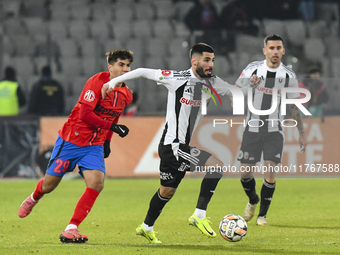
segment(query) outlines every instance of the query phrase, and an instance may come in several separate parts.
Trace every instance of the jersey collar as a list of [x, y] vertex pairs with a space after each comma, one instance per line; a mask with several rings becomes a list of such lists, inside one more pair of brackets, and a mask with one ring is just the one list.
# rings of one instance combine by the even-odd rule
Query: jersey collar
[[266, 58], [264, 61], [264, 65], [268, 71], [273, 72], [277, 72], [277, 71], [280, 67], [281, 69], [282, 63], [281, 61], [280, 64], [277, 68], [272, 68], [268, 67], [266, 63]]

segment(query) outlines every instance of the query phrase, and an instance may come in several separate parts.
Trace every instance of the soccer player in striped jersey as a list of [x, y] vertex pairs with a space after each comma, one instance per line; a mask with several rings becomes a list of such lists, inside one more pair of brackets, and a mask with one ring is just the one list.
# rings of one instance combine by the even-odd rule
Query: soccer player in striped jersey
[[[256, 115], [248, 110], [246, 126], [244, 131], [240, 150], [238, 154], [238, 159], [241, 163], [241, 169], [249, 169], [261, 160], [261, 154], [263, 154], [264, 166], [269, 166], [274, 167], [281, 163], [284, 140], [284, 134], [281, 122], [283, 118], [280, 111], [281, 97], [280, 92], [278, 92], [278, 99], [275, 111], [269, 115]], [[260, 110], [267, 110], [271, 108], [273, 95], [273, 88], [280, 90], [285, 87], [298, 88], [298, 81], [295, 73], [280, 61], [285, 52], [282, 38], [278, 35], [274, 34], [267, 36], [264, 40], [264, 47], [263, 52], [266, 57], [266, 60], [252, 62], [242, 72], [236, 83], [237, 86], [242, 87], [246, 86], [249, 82], [250, 77], [255, 74], [263, 80], [259, 86], [254, 90], [252, 103], [255, 109]], [[249, 199], [244, 214], [244, 219], [249, 222], [254, 215], [256, 206], [260, 201], [260, 208], [256, 224], [259, 225], [267, 225], [266, 216], [272, 199], [276, 184], [275, 175], [275, 171], [270, 171], [265, 173], [261, 193], [261, 199], [257, 194], [255, 188], [255, 180], [252, 172], [246, 171], [241, 172], [241, 183]], [[292, 117], [296, 120], [299, 133], [299, 140], [301, 152], [305, 152], [307, 142], [304, 130], [302, 117], [300, 111], [293, 103], [290, 107]], [[299, 98], [299, 93], [287, 93], [287, 98]]]
[[[202, 118], [201, 110], [202, 104], [202, 100], [208, 100], [203, 97], [207, 90], [215, 90], [218, 94], [231, 96], [230, 90], [237, 89], [236, 87], [231, 85], [219, 78], [212, 75], [213, 66], [215, 57], [213, 48], [206, 44], [202, 43], [198, 43], [193, 46], [190, 52], [191, 64], [191, 68], [181, 72], [166, 70], [159, 70], [143, 68], [139, 68], [112, 80], [103, 86], [102, 95], [104, 98], [112, 89], [117, 83], [141, 77], [156, 81], [158, 85], [164, 85], [168, 90], [168, 94], [166, 120], [164, 131], [160, 142], [158, 152], [161, 160], [160, 165], [160, 187], [151, 199], [148, 212], [144, 221], [136, 230], [137, 234], [143, 236], [151, 243], [162, 243], [155, 235], [153, 228], [155, 222], [166, 204], [174, 195], [178, 186], [185, 175], [186, 171], [194, 170], [195, 166], [218, 166], [223, 167], [223, 163], [214, 156], [207, 152], [198, 148], [189, 146], [192, 133]], [[206, 211], [208, 204], [223, 173], [219, 172], [208, 172], [203, 179], [195, 211], [189, 218], [189, 224], [195, 226], [205, 235], [209, 237], [216, 237], [216, 233], [210, 226], [210, 222], [206, 216]], [[260, 80], [256, 75], [251, 80], [249, 86], [256, 87]], [[237, 91], [242, 95], [247, 93], [248, 86], [241, 90], [243, 91]]]
[[118, 76], [130, 71], [132, 60], [133, 62], [133, 53], [128, 50], [115, 50], [107, 53], [108, 72], [101, 72], [91, 77], [86, 83], [75, 106], [66, 122], [59, 131], [58, 137], [54, 147], [45, 177], [38, 182], [34, 191], [22, 204], [18, 213], [19, 217], [23, 218], [29, 215], [33, 208], [44, 195], [51, 192], [57, 187], [65, 173], [73, 171], [77, 163], [79, 171], [79, 174], [84, 178], [86, 185], [85, 191], [79, 199], [70, 222], [62, 233], [59, 238], [61, 242], [72, 243], [83, 243], [88, 241], [88, 237], [79, 233], [78, 226], [87, 216], [94, 204], [96, 199], [103, 188], [105, 175], [105, 165], [104, 158], [108, 157], [110, 153], [110, 143], [113, 133], [117, 133], [120, 137], [125, 137], [129, 131], [126, 126], [117, 124], [119, 119], [125, 107], [131, 103], [133, 95], [125, 83], [116, 84], [112, 93], [104, 98], [101, 97], [101, 91], [103, 84]]

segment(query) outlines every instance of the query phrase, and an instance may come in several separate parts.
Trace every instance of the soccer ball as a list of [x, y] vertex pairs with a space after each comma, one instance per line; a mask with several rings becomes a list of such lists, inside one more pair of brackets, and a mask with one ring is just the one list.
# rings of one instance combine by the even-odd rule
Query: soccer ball
[[220, 223], [219, 230], [220, 233], [222, 237], [228, 241], [233, 242], [237, 242], [244, 238], [247, 232], [247, 224], [245, 220], [239, 215], [235, 214], [229, 214], [224, 217]]

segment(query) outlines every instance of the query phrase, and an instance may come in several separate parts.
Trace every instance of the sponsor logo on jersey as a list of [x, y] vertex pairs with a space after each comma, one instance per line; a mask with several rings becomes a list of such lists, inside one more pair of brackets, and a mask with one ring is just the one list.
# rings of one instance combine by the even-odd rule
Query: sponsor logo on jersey
[[[273, 93], [273, 89], [269, 88], [261, 87], [257, 86], [259, 87], [256, 87], [256, 91], [257, 90], [264, 93], [265, 94], [267, 94], [272, 95]], [[277, 92], [279, 96], [281, 94], [281, 90], [279, 90]]]
[[105, 114], [110, 116], [112, 117], [116, 117], [120, 115], [120, 113], [112, 110], [113, 109], [107, 109], [104, 107], [100, 105], [98, 105], [95, 107], [95, 111], [97, 112], [101, 112], [101, 114]]
[[87, 90], [84, 96], [84, 99], [89, 102], [92, 102], [95, 98], [95, 94], [92, 90], [88, 90], [88, 92]]
[[171, 73], [171, 71], [169, 70], [162, 70], [161, 72], [163, 76], [169, 76]]
[[202, 102], [201, 104], [201, 100], [195, 100], [187, 99], [183, 97], [180, 99], [180, 103], [196, 107], [201, 106]]

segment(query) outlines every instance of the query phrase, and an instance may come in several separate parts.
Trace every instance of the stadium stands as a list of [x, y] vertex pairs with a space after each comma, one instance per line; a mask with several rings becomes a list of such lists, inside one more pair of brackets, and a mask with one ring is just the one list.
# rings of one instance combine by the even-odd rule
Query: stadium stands
[[[88, 78], [96, 72], [106, 69], [105, 53], [110, 50], [120, 48], [129, 48], [135, 53], [135, 59], [132, 67], [168, 68], [178, 70], [187, 69], [190, 65], [188, 54], [191, 45], [196, 42], [196, 35], [201, 34], [195, 30], [192, 34], [183, 22], [185, 14], [194, 6], [194, 1], [182, 0], [69, 0], [2, 0], [0, 4], [0, 34], [2, 42], [1, 67], [11, 64], [18, 68], [18, 77], [29, 83], [37, 74], [41, 66], [47, 63], [51, 65], [56, 76], [60, 76], [65, 85], [65, 89], [69, 107], [73, 106], [72, 100], [77, 99], [79, 90], [69, 88], [74, 81], [70, 78], [77, 75]], [[285, 61], [300, 73], [306, 73], [309, 66], [315, 64], [322, 65], [324, 77], [339, 77], [340, 64], [339, 13], [338, 4], [318, 1], [316, 11], [316, 19], [308, 21], [298, 20], [292, 20], [284, 21], [265, 18], [255, 21], [260, 31], [258, 36], [252, 36], [241, 34], [237, 35], [235, 51], [221, 56], [222, 50], [216, 45], [212, 45], [216, 52], [215, 73], [222, 77], [236, 80], [242, 69], [251, 61], [262, 58], [263, 37], [268, 34], [276, 33], [282, 36], [287, 43]], [[150, 90], [150, 97], [156, 97], [163, 98], [166, 94], [166, 90]], [[220, 8], [233, 1], [216, 0], [214, 3]], [[143, 93], [140, 93], [142, 104], [149, 102]], [[142, 106], [140, 114], [147, 114], [147, 107]], [[132, 82], [134, 87], [143, 82]], [[165, 110], [160, 106], [155, 105], [155, 109]], [[77, 89], [80, 83], [82, 79], [77, 79]]]

